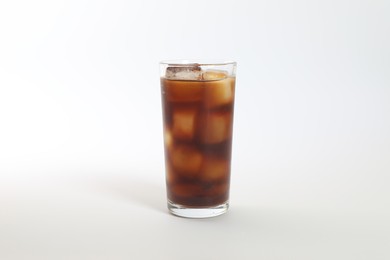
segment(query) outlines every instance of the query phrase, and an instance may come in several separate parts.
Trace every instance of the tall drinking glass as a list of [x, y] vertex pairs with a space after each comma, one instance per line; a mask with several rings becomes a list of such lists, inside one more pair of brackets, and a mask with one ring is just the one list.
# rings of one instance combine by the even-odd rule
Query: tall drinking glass
[[236, 62], [207, 63], [190, 61], [162, 61], [160, 65], [161, 88], [164, 132], [165, 162], [168, 208], [172, 214], [183, 217], [196, 218], [201, 218], [217, 216], [227, 212], [229, 205], [229, 194], [234, 107]]

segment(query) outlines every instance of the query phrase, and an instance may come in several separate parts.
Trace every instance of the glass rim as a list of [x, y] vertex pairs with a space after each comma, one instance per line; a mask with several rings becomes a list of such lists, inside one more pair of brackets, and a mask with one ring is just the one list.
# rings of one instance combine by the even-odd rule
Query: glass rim
[[187, 59], [178, 59], [174, 60], [164, 60], [159, 62], [160, 65], [175, 66], [182, 66], [195, 65], [195, 64], [199, 66], [216, 66], [231, 65], [236, 66], [237, 62], [230, 60], [213, 60], [209, 61], [207, 60]]

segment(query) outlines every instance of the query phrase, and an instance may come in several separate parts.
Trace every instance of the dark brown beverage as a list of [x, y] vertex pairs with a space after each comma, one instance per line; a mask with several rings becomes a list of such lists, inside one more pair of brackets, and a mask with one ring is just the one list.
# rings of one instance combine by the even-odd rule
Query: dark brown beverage
[[170, 203], [191, 208], [207, 208], [227, 203], [229, 196], [231, 154], [235, 83], [235, 78], [226, 71], [212, 70], [203, 70], [200, 66], [194, 65], [177, 67], [167, 67], [165, 77], [161, 77], [161, 87], [163, 111], [166, 167], [167, 195]]

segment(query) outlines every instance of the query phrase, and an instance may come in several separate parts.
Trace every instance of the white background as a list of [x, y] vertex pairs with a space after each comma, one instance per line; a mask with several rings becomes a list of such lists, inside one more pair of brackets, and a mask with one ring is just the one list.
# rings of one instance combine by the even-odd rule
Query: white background
[[[0, 259], [261, 259], [390, 259], [390, 199], [390, 2], [385, 0], [359, 0], [235, 1], [125, 0], [16, 1], [4, 0], [0, 2]], [[161, 108], [158, 63], [161, 59], [204, 58], [230, 59], [238, 61], [231, 198], [231, 208], [228, 214], [213, 219], [193, 220], [174, 217], [166, 213]]]

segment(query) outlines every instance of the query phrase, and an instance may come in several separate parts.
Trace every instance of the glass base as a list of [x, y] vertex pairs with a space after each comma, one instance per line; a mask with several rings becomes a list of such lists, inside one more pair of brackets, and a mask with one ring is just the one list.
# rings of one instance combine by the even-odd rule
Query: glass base
[[168, 201], [168, 208], [170, 212], [174, 215], [187, 218], [208, 218], [218, 216], [223, 214], [227, 212], [229, 207], [229, 203], [227, 201], [223, 204], [207, 208], [191, 208], [181, 205], [175, 204], [170, 201]]

